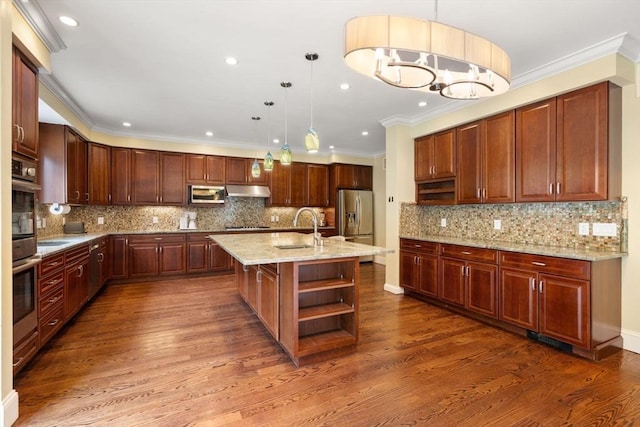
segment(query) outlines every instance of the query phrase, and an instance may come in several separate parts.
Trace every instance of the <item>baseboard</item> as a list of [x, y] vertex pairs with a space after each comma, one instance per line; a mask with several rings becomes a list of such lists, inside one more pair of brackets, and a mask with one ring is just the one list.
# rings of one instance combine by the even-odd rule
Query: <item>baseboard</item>
[[631, 351], [640, 354], [640, 333], [630, 330], [622, 329], [621, 333], [623, 340], [623, 349]]
[[18, 394], [15, 389], [10, 391], [8, 395], [2, 400], [2, 417], [0, 420], [0, 427], [8, 427], [12, 425], [17, 421], [19, 414], [19, 403]]
[[385, 291], [395, 294], [404, 294], [404, 290], [403, 288], [396, 285], [385, 283], [384, 288]]

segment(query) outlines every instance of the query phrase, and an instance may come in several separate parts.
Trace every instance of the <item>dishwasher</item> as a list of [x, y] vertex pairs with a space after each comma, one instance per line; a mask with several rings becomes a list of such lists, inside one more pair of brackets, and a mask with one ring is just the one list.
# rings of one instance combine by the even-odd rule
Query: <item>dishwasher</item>
[[104, 256], [101, 252], [99, 243], [91, 243], [89, 250], [89, 299], [92, 299], [99, 290], [101, 286], [100, 279], [102, 257]]

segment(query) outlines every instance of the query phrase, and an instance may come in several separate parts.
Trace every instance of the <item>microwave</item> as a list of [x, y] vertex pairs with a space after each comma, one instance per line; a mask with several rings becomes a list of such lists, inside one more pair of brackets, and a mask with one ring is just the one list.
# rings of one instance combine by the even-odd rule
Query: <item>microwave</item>
[[225, 187], [223, 186], [190, 185], [188, 190], [189, 198], [189, 204], [223, 204], [225, 197]]

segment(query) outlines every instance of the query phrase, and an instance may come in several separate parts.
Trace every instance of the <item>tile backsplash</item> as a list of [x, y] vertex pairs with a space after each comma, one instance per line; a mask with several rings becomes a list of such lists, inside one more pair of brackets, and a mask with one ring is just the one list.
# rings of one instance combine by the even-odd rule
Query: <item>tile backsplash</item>
[[[618, 251], [625, 248], [626, 231], [621, 227], [627, 226], [627, 220], [622, 218], [625, 202], [610, 202], [535, 203], [440, 206], [423, 206], [404, 202], [401, 207], [400, 224], [400, 235], [420, 237], [430, 235], [493, 240], [515, 243], [522, 243], [577, 248], [585, 248]], [[593, 236], [592, 223], [612, 223], [616, 225], [616, 237]], [[589, 223], [589, 235], [579, 235], [579, 223]], [[494, 220], [500, 220], [501, 230], [494, 229]], [[442, 219], [446, 220], [446, 228], [441, 225]]]

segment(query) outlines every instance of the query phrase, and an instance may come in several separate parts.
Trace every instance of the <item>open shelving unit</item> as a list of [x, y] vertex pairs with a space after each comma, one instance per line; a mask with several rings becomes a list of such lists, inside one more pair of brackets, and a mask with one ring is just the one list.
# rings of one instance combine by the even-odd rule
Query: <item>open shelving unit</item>
[[354, 351], [358, 338], [358, 301], [359, 257], [295, 262], [281, 264], [280, 344], [297, 366], [331, 357], [338, 354]]
[[455, 177], [433, 180], [422, 182], [416, 182], [416, 203], [424, 205], [443, 204], [455, 204], [456, 200], [456, 181]]

